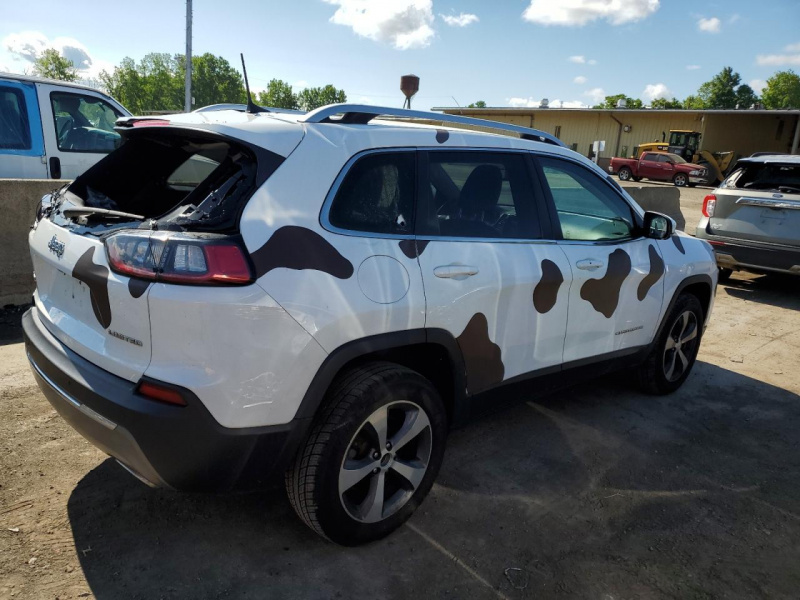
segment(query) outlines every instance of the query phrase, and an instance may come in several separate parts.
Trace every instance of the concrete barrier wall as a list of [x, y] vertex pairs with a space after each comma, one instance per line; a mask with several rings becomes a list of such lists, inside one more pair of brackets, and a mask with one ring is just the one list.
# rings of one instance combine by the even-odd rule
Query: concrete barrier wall
[[[10, 304], [24, 304], [29, 302], [34, 286], [27, 236], [35, 217], [36, 206], [43, 195], [63, 185], [67, 181], [51, 180], [20, 180], [0, 179], [0, 307]], [[685, 221], [680, 208], [680, 189], [667, 186], [660, 187], [625, 186], [625, 190], [645, 209], [664, 213], [676, 220], [679, 229], [684, 230]]]
[[668, 215], [676, 221], [678, 230], [685, 230], [686, 221], [681, 211], [680, 198], [680, 189], [673, 186], [631, 186], [627, 185], [623, 187], [636, 201], [644, 210], [658, 212]]
[[33, 272], [27, 240], [29, 230], [35, 218], [36, 207], [42, 196], [68, 182], [57, 180], [22, 180], [0, 179], [0, 307], [10, 304], [24, 304], [29, 302], [34, 288]]

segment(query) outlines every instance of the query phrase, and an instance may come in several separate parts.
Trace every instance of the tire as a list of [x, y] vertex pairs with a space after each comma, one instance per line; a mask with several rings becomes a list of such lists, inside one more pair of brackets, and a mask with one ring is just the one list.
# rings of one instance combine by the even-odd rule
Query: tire
[[[664, 395], [672, 393], [681, 387], [690, 374], [696, 359], [702, 337], [703, 319], [703, 310], [700, 302], [696, 296], [689, 294], [681, 294], [664, 322], [664, 326], [649, 355], [636, 371], [640, 386], [644, 392], [654, 395]], [[677, 337], [680, 336], [681, 342], [676, 346]], [[682, 321], [686, 317], [686, 324]], [[685, 363], [680, 357], [685, 358]]]
[[690, 188], [692, 188], [696, 187], [697, 184], [695, 183], [691, 183], [691, 182], [686, 185]]
[[673, 182], [675, 186], [680, 187], [685, 187], [688, 183], [688, 176], [683, 173], [677, 173], [673, 178]]
[[622, 181], [630, 181], [633, 177], [631, 169], [627, 167], [621, 167], [618, 172], [618, 178]]
[[[299, 516], [313, 531], [337, 544], [355, 546], [385, 537], [407, 520], [429, 492], [442, 463], [448, 426], [445, 408], [434, 386], [419, 373], [393, 363], [373, 362], [345, 371], [332, 385], [313, 425], [306, 443], [301, 446], [285, 478], [290, 503]], [[379, 506], [374, 500], [382, 484], [384, 493]], [[389, 442], [379, 448], [382, 438]], [[402, 436], [403, 429], [410, 435]]]
[[632, 181], [639, 182], [642, 180], [642, 177], [635, 176], [631, 178], [634, 180]]
[[724, 282], [729, 280], [733, 272], [733, 270], [729, 268], [724, 268], [720, 267], [718, 271], [718, 282]]

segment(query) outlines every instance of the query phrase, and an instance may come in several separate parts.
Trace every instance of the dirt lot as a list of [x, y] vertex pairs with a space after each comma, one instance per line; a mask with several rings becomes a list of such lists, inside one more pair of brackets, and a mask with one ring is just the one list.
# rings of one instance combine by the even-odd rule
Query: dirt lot
[[[797, 356], [800, 349], [800, 282], [791, 279], [735, 275], [730, 284], [719, 288], [714, 316], [692, 377], [679, 393], [662, 399], [642, 396], [620, 375], [543, 400], [525, 402], [453, 433], [439, 481], [417, 515], [391, 538], [364, 548], [343, 549], [321, 541], [296, 519], [279, 487], [234, 495], [183, 495], [148, 489], [67, 427], [35, 387], [20, 340], [17, 313], [0, 314], [0, 598], [400, 598], [592, 598], [610, 600], [641, 598], [797, 598], [800, 587], [800, 381]], [[685, 194], [688, 231], [705, 190]]]

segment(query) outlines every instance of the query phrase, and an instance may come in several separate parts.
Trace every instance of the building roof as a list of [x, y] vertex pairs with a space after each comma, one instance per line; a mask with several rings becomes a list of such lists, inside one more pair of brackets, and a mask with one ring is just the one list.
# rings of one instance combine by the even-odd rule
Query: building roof
[[508, 114], [527, 115], [543, 112], [574, 113], [634, 113], [657, 114], [678, 114], [685, 115], [689, 114], [712, 115], [716, 114], [757, 115], [800, 115], [800, 110], [796, 109], [777, 110], [757, 109], [662, 109], [645, 108], [639, 109], [630, 108], [596, 109], [592, 108], [518, 107], [492, 107], [478, 108], [456, 107], [433, 107], [431, 111], [453, 114], [474, 115]]

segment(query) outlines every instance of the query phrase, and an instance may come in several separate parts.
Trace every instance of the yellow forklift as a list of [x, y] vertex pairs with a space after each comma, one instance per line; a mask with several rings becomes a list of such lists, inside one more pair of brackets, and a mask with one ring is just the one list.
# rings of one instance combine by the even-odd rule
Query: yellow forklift
[[736, 155], [734, 151], [711, 152], [699, 149], [701, 133], [696, 131], [686, 130], [670, 130], [669, 143], [666, 142], [666, 134], [662, 132], [662, 140], [639, 145], [635, 151], [635, 157], [640, 157], [642, 153], [647, 151], [651, 152], [656, 151], [673, 153], [679, 155], [687, 161], [705, 167], [708, 172], [707, 185], [713, 185], [723, 180], [728, 173], [729, 168], [734, 164]]

